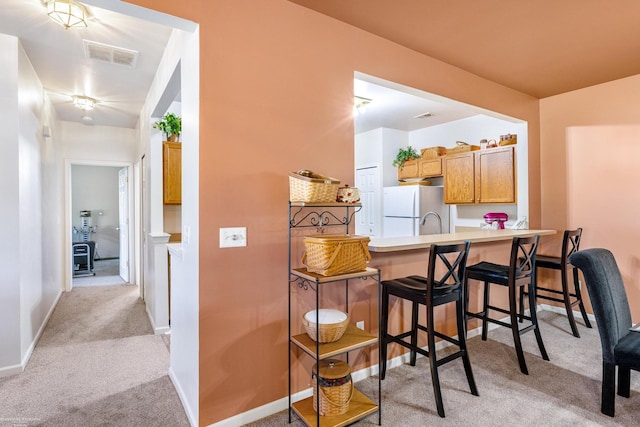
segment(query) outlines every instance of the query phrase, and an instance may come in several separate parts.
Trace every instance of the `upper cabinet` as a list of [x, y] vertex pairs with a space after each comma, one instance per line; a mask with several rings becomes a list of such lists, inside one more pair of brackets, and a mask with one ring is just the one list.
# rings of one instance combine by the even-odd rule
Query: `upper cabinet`
[[444, 201], [448, 204], [503, 203], [516, 203], [515, 159], [514, 146], [508, 146], [452, 155], [448, 155], [443, 158], [444, 168]]
[[425, 177], [425, 178], [442, 176], [443, 173], [442, 168], [442, 161], [443, 157], [439, 157], [431, 159], [420, 159], [418, 162], [418, 173], [420, 177]]
[[418, 160], [411, 160], [404, 162], [402, 167], [398, 168], [398, 179], [401, 180], [403, 179], [418, 178], [419, 166]]
[[398, 169], [398, 178], [399, 180], [415, 178], [428, 178], [443, 176], [442, 157], [432, 159], [422, 159], [406, 161], [402, 167]]
[[181, 203], [181, 163], [181, 143], [164, 141], [163, 144], [163, 204], [180, 205]]
[[475, 158], [473, 152], [459, 154], [447, 155], [444, 160], [444, 202], [447, 204], [464, 204], [475, 203]]

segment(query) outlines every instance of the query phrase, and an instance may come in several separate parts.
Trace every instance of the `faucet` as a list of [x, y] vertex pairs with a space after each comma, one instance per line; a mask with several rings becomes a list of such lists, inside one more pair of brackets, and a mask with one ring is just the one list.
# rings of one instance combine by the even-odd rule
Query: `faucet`
[[425, 225], [427, 218], [432, 215], [436, 217], [438, 221], [439, 229], [440, 230], [439, 234], [443, 234], [442, 224], [442, 220], [439, 214], [433, 211], [428, 211], [430, 212], [425, 213], [420, 220], [420, 225]]

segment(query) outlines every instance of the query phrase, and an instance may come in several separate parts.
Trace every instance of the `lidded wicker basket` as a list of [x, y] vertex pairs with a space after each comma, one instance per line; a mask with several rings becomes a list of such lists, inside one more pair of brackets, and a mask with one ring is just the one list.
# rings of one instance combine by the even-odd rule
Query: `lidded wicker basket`
[[340, 235], [319, 235], [305, 236], [303, 240], [305, 247], [305, 252], [302, 259], [302, 263], [306, 266], [308, 271], [326, 276], [330, 276], [352, 272], [365, 271], [367, 262], [371, 260], [371, 256], [368, 249], [368, 244], [370, 240], [368, 236], [363, 236], [342, 234]]
[[[328, 343], [338, 341], [343, 335], [347, 328], [349, 320], [347, 314], [339, 310], [331, 309], [318, 309], [317, 314], [315, 309], [306, 313], [303, 317], [303, 325], [309, 337], [316, 342], [316, 334], [319, 343]], [[318, 318], [316, 324], [316, 315]]]
[[299, 172], [289, 172], [289, 185], [290, 195], [289, 200], [292, 202], [307, 202], [324, 203], [335, 202], [340, 181], [334, 178], [323, 176], [307, 170], [300, 170]]
[[350, 368], [347, 363], [337, 359], [327, 359], [319, 362], [319, 370], [318, 365], [314, 365], [312, 369], [313, 401], [313, 407], [316, 412], [323, 416], [328, 416], [341, 415], [347, 412], [349, 408], [349, 404], [353, 395], [353, 381], [350, 374]]

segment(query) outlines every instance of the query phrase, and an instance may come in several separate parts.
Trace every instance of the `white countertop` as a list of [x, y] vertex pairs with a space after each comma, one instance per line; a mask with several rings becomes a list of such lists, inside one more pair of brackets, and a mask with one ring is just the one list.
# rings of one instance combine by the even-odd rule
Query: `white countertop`
[[445, 244], [460, 243], [468, 239], [471, 243], [492, 242], [506, 240], [511, 240], [514, 236], [523, 237], [529, 237], [535, 235], [552, 235], [558, 232], [555, 230], [519, 230], [505, 229], [501, 230], [485, 229], [480, 229], [476, 231], [470, 231], [442, 234], [413, 236], [409, 237], [385, 238], [372, 238], [368, 246], [370, 252], [389, 252], [429, 248], [432, 244]]

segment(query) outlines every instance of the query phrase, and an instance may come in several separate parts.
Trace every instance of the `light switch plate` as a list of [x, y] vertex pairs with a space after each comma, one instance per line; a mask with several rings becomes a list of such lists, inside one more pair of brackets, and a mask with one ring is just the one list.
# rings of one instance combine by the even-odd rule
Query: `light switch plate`
[[247, 246], [247, 238], [246, 227], [235, 227], [231, 228], [220, 228], [220, 248], [237, 247], [242, 247]]

